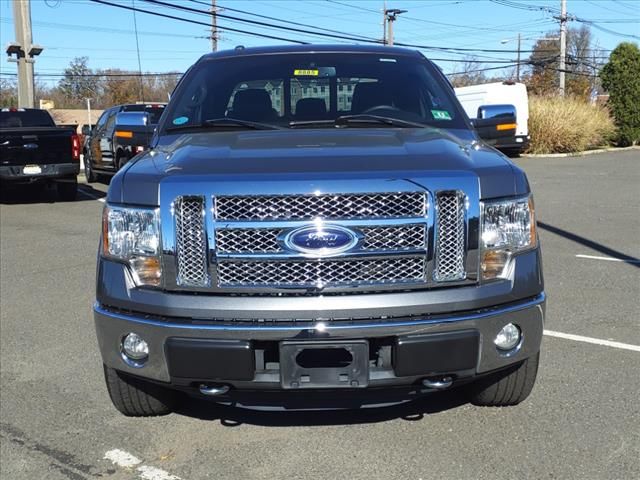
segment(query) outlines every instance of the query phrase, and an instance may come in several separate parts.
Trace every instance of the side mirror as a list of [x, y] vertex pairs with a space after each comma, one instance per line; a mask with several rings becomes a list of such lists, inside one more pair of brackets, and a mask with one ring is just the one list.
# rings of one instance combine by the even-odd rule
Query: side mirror
[[517, 126], [516, 111], [514, 105], [486, 105], [478, 107], [478, 118], [472, 120], [472, 123], [479, 137], [491, 144], [499, 139], [515, 135]]
[[146, 149], [149, 145], [155, 128], [150, 124], [150, 115], [146, 112], [121, 112], [116, 115], [114, 136], [123, 144], [131, 145], [137, 152]]
[[121, 112], [116, 115], [115, 125], [116, 129], [120, 128], [135, 127], [139, 129], [145, 127], [149, 127], [150, 123], [149, 113], [145, 112], [139, 112]]
[[81, 128], [81, 131], [82, 135], [87, 136], [91, 135], [92, 127], [92, 126], [87, 124], [83, 124]]

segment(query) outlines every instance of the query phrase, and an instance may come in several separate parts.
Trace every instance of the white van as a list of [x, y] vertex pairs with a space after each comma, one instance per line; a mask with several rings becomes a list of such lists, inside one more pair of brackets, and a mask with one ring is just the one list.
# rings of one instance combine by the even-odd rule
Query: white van
[[514, 112], [509, 107], [514, 106], [517, 125], [514, 136], [500, 138], [494, 146], [499, 149], [509, 153], [518, 153], [525, 149], [530, 139], [528, 132], [528, 97], [526, 87], [523, 83], [507, 82], [491, 83], [455, 88], [456, 96], [470, 119], [487, 118]]

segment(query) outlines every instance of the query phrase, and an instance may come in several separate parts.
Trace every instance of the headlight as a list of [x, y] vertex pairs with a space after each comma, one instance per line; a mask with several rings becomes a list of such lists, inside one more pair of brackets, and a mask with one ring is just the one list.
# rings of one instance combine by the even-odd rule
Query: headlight
[[103, 214], [102, 253], [104, 257], [126, 262], [131, 268], [137, 284], [142, 285], [159, 286], [161, 277], [159, 213], [158, 209], [128, 208], [106, 205]]
[[482, 255], [481, 264], [482, 276], [483, 280], [498, 278], [505, 278], [508, 274], [508, 267], [513, 254], [534, 248], [537, 244], [536, 226], [534, 212], [533, 197], [529, 196], [520, 198], [488, 202], [483, 202], [483, 215], [481, 239]]

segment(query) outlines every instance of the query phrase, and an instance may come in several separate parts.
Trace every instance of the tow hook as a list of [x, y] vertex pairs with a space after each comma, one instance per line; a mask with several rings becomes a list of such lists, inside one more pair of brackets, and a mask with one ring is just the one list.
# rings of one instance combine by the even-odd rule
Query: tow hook
[[433, 379], [422, 379], [422, 383], [425, 387], [438, 390], [443, 390], [449, 388], [453, 382], [453, 378], [450, 376], [446, 376]]
[[199, 388], [200, 393], [209, 396], [216, 396], [221, 395], [227, 393], [230, 389], [230, 387], [226, 385], [218, 385], [212, 386], [204, 384], [201, 384]]

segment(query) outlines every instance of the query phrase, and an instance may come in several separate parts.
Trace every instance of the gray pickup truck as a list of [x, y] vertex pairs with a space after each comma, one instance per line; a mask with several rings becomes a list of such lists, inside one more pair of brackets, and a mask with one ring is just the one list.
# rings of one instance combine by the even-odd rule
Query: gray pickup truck
[[108, 390], [115, 407], [127, 416], [157, 415], [172, 411], [185, 394], [246, 407], [333, 408], [397, 403], [456, 386], [474, 405], [516, 405], [530, 394], [537, 374], [545, 308], [541, 258], [530, 186], [523, 171], [478, 137], [440, 69], [418, 52], [379, 46], [306, 46], [234, 49], [203, 56], [183, 77], [162, 117], [148, 151], [135, 157], [111, 181], [103, 217], [94, 317]]

